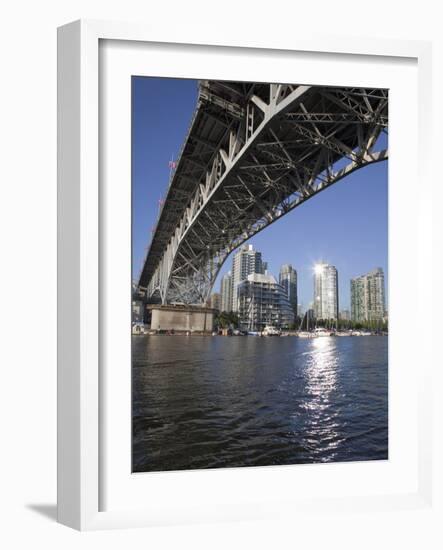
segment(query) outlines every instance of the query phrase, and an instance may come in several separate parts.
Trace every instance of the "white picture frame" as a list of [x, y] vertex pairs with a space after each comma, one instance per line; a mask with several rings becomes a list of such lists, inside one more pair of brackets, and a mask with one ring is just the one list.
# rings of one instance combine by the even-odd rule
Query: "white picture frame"
[[[227, 495], [219, 506], [207, 500], [188, 507], [185, 501], [173, 506], [173, 497], [164, 499], [161, 506], [131, 505], [129, 491], [120, 501], [117, 492], [110, 509], [103, 509], [102, 486], [112, 469], [103, 456], [109, 449], [103, 422], [106, 415], [107, 392], [116, 390], [102, 385], [103, 367], [100, 349], [101, 313], [100, 296], [107, 296], [100, 286], [103, 261], [102, 233], [107, 227], [100, 222], [104, 196], [100, 174], [100, 156], [101, 152], [99, 116], [101, 110], [99, 90], [101, 53], [99, 44], [110, 40], [120, 45], [153, 44], [159, 52], [163, 47], [190, 47], [187, 34], [170, 36], [157, 35], [142, 25], [95, 21], [78, 21], [60, 28], [58, 36], [58, 121], [58, 213], [59, 225], [58, 258], [59, 295], [58, 312], [58, 522], [82, 530], [180, 523], [290, 515], [302, 506], [305, 511], [326, 510], [331, 504], [345, 512], [356, 507], [364, 510], [430, 507], [432, 501], [431, 434], [430, 430], [432, 350], [428, 348], [420, 371], [411, 383], [416, 398], [417, 451], [416, 462], [410, 465], [417, 475], [401, 488], [387, 490], [384, 494], [346, 494], [331, 490], [327, 498], [320, 492], [296, 502], [270, 491], [277, 477], [282, 485], [294, 467], [256, 469], [253, 475], [244, 469], [222, 472], [220, 483], [226, 483], [228, 476], [237, 484], [247, 477], [254, 484], [259, 475], [265, 488], [263, 499], [251, 495], [248, 508], [234, 506]], [[431, 46], [424, 42], [379, 40], [338, 37], [317, 37], [298, 34], [297, 38], [259, 39], [254, 43], [194, 44], [195, 48], [210, 58], [215, 48], [220, 48], [233, 58], [248, 51], [284, 57], [288, 52], [303, 52], [312, 56], [331, 54], [344, 58], [389, 59], [392, 64], [409, 58], [416, 65], [418, 92], [416, 103], [418, 144], [412, 155], [421, 160], [417, 165], [419, 182], [431, 181], [429, 157], [430, 116]], [[424, 308], [431, 295], [431, 288], [422, 284], [428, 275], [432, 258], [431, 233], [431, 196], [420, 198], [420, 223], [414, 249], [420, 264], [417, 270], [417, 284], [421, 284], [416, 306]], [[204, 476], [203, 486], [215, 472], [182, 472], [180, 480], [176, 473], [156, 475], [156, 491], [160, 492], [163, 487], [197, 485], [196, 476]], [[354, 465], [336, 465], [334, 469], [321, 471], [324, 484], [335, 476], [337, 486], [345, 468], [352, 469]], [[142, 483], [139, 476], [132, 476], [131, 485]], [[354, 469], [353, 480], [362, 474]], [[407, 407], [400, 399], [398, 407]]]

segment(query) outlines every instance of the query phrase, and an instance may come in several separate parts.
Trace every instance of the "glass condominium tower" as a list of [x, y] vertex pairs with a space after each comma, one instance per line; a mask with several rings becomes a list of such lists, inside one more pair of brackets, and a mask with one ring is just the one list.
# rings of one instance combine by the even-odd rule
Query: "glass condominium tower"
[[298, 313], [297, 282], [297, 273], [291, 264], [285, 264], [281, 266], [279, 276], [279, 285], [283, 288], [288, 300], [291, 306], [296, 317]]
[[351, 279], [351, 319], [356, 322], [375, 321], [382, 321], [385, 315], [385, 294], [384, 273], [382, 268], [377, 268], [372, 271], [362, 276]]
[[261, 252], [255, 250], [252, 245], [242, 245], [235, 254], [233, 258], [232, 271], [232, 306], [231, 310], [235, 312], [238, 311], [238, 287], [243, 281], [247, 279], [248, 275], [256, 273], [263, 274], [266, 266], [263, 264]]
[[316, 318], [326, 320], [338, 320], [338, 309], [339, 305], [338, 298], [338, 275], [337, 270], [334, 266], [324, 263], [318, 263], [314, 269], [314, 313]]
[[294, 321], [294, 312], [284, 290], [272, 275], [266, 274], [254, 273], [249, 275], [238, 287], [238, 309], [241, 327], [246, 330], [261, 331], [268, 325], [276, 327], [288, 327], [292, 325]]
[[232, 311], [232, 283], [233, 285], [232, 274], [230, 270], [229, 272], [222, 277], [220, 293], [221, 297], [220, 301], [221, 311], [228, 312]]

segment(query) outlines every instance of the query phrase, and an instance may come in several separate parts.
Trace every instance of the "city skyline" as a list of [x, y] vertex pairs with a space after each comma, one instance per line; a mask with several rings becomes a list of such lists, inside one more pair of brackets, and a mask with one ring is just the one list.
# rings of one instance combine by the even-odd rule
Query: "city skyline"
[[[372, 269], [367, 273], [347, 280], [348, 288], [349, 308], [342, 306], [343, 299], [338, 288], [339, 274], [337, 267], [326, 262], [321, 261], [312, 266], [312, 273], [313, 289], [312, 300], [305, 304], [297, 301], [299, 279], [296, 267], [291, 264], [282, 264], [279, 269], [278, 285], [284, 290], [296, 316], [300, 314], [300, 310], [304, 313], [309, 309], [313, 309], [317, 318], [332, 319], [341, 318], [341, 313], [345, 313], [346, 317], [355, 321], [364, 321], [384, 318], [387, 312], [385, 281], [383, 269], [378, 267]], [[248, 280], [250, 275], [260, 274], [270, 276], [277, 284], [277, 279], [268, 268], [268, 262], [264, 260], [262, 251], [255, 249], [252, 244], [244, 245], [236, 250], [232, 256], [231, 268], [221, 277], [218, 288], [215, 284], [210, 299], [215, 295], [219, 296], [221, 307], [220, 311], [237, 311], [236, 296], [233, 273], [237, 264], [237, 271], [243, 275], [237, 277], [237, 285]], [[364, 302], [360, 307], [365, 309], [365, 313], [358, 315], [354, 313], [356, 308], [354, 287], [357, 281], [366, 284]], [[321, 279], [326, 279], [324, 301], [322, 298]], [[326, 316], [321, 314], [323, 310], [327, 310]], [[230, 303], [232, 308], [225, 307]], [[316, 303], [316, 299], [322, 300]]]
[[[339, 284], [340, 308], [350, 309], [349, 280], [380, 266], [388, 278], [387, 243], [387, 163], [379, 163], [367, 167], [348, 176], [330, 188], [323, 191], [246, 242], [262, 252], [268, 264], [268, 270], [278, 280], [280, 265], [292, 263], [298, 274], [298, 301], [306, 309], [312, 300], [312, 267], [320, 261], [332, 263], [340, 273]], [[170, 175], [169, 162], [177, 157], [183, 143], [194, 111], [197, 94], [197, 81], [135, 77], [133, 84], [133, 278], [137, 279], [157, 218], [162, 199], [165, 195]], [[221, 279], [230, 269], [233, 252], [222, 267], [212, 291], [219, 290]], [[386, 288], [386, 302], [388, 302], [388, 293]]]

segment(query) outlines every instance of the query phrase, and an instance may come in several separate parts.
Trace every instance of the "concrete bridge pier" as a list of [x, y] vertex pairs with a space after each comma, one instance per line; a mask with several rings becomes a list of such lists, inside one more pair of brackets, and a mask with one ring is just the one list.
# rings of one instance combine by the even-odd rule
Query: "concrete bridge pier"
[[164, 305], [155, 304], [147, 306], [151, 311], [151, 330], [182, 332], [204, 332], [209, 333], [213, 331], [214, 324], [215, 310], [211, 308], [187, 305]]

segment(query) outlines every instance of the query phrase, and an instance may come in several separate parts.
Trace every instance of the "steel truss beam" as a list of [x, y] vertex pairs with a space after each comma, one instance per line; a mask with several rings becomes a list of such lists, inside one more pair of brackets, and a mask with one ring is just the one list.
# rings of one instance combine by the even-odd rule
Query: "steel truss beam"
[[[202, 170], [205, 166], [204, 155], [210, 153], [212, 159], [203, 173], [194, 176], [188, 164], [175, 174], [176, 180], [189, 181], [189, 189], [170, 188], [171, 197], [163, 206], [164, 219], [161, 236], [165, 244], [162, 252], [149, 250], [138, 287], [145, 289], [148, 300], [158, 295], [163, 303], [206, 303], [219, 270], [230, 253], [247, 240], [301, 204], [354, 171], [370, 164], [388, 159], [387, 151], [374, 151], [379, 133], [388, 129], [388, 96], [385, 90], [349, 88], [328, 88], [277, 84], [240, 86], [236, 83], [214, 83], [206, 81], [201, 86], [198, 114], [224, 128], [217, 145], [209, 130], [197, 129], [189, 134], [187, 142], [201, 148], [190, 154], [183, 155], [183, 160]], [[177, 218], [177, 207], [183, 213]]]

